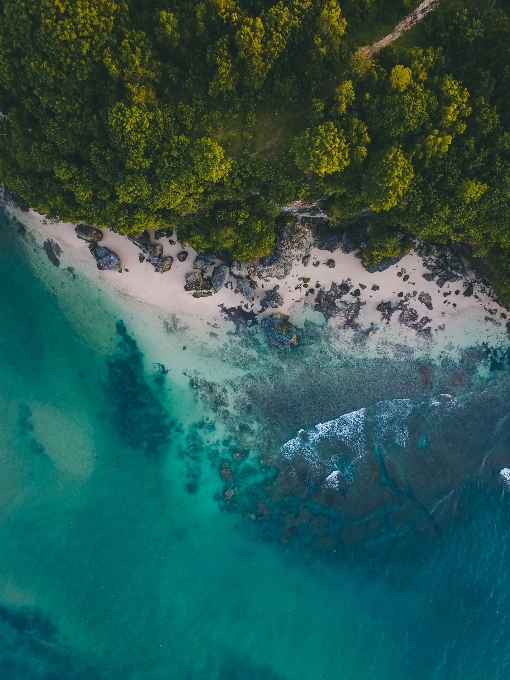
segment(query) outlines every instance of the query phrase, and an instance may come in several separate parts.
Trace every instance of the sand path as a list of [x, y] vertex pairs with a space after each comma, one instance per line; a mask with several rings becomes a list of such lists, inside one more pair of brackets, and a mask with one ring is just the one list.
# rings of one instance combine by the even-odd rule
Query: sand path
[[401, 21], [392, 32], [377, 42], [369, 46], [362, 47], [358, 50], [358, 54], [371, 58], [381, 50], [399, 38], [404, 32], [408, 30], [430, 12], [434, 10], [439, 4], [439, 0], [423, 0], [418, 7]]

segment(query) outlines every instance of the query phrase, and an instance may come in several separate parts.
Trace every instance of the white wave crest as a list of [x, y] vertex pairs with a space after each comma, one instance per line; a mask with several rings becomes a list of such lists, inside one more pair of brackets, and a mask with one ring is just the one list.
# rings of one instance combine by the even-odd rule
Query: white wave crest
[[510, 486], [510, 468], [503, 468], [500, 472], [501, 477], [502, 477], [508, 486]]
[[315, 465], [318, 461], [317, 444], [326, 439], [332, 439], [343, 442], [354, 452], [356, 457], [363, 455], [365, 451], [364, 424], [366, 409], [362, 409], [346, 414], [337, 419], [321, 423], [308, 430], [300, 430], [298, 436], [285, 443], [281, 450], [283, 456], [288, 459], [299, 453], [307, 458], [309, 462]]

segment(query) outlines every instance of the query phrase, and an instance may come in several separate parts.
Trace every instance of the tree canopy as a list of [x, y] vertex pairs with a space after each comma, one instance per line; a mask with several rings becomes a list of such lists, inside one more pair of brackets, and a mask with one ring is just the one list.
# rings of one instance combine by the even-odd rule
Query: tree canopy
[[398, 21], [417, 4], [409, 0], [210, 0], [195, 3], [169, 0], [0, 0], [0, 181], [17, 190], [34, 209], [46, 215], [72, 221], [84, 221], [128, 233], [175, 224], [196, 248], [226, 248], [237, 258], [248, 259], [269, 253], [273, 243], [275, 218], [283, 205], [297, 199], [328, 200], [336, 220], [352, 217], [369, 207], [384, 225], [385, 243], [393, 243], [387, 233], [400, 227], [432, 241], [463, 240], [489, 259], [497, 275], [496, 285], [503, 300], [510, 303], [510, 15], [494, 0], [467, 6], [459, 0], [446, 0], [424, 20], [419, 47], [390, 46], [370, 60], [355, 52], [369, 28], [376, 35], [381, 19]]

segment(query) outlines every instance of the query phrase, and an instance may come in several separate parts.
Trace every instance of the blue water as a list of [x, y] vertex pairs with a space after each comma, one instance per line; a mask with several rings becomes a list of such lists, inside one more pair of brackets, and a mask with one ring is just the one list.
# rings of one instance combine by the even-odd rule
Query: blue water
[[[167, 322], [160, 342], [132, 308], [74, 271], [51, 265], [39, 244], [1, 214], [0, 286], [0, 678], [7, 680], [228, 679], [457, 680], [510, 677], [510, 604], [507, 570], [510, 523], [510, 491], [498, 471], [510, 464], [507, 348], [474, 347], [459, 360], [434, 363], [404, 352], [399, 358], [360, 359], [335, 356], [325, 330], [309, 324], [295, 353], [267, 350], [256, 328], [237, 328], [215, 348], [195, 342], [181, 325]], [[340, 426], [363, 408], [364, 422], [350, 438]], [[333, 423], [327, 436], [313, 440], [322, 423]], [[294, 456], [286, 456], [291, 441], [297, 442]]]

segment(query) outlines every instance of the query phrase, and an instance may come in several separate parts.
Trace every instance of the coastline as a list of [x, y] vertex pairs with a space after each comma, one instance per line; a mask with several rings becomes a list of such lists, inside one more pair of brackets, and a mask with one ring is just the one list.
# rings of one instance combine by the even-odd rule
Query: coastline
[[[226, 284], [217, 292], [198, 298], [184, 290], [187, 274], [198, 271], [192, 267], [198, 252], [165, 237], [154, 242], [154, 233], [150, 231], [152, 243], [162, 244], [163, 256], [173, 256], [173, 263], [169, 271], [159, 274], [147, 260], [140, 262], [140, 248], [125, 236], [105, 229], [100, 244], [114, 252], [120, 259], [123, 271], [99, 271], [86, 241], [77, 238], [74, 224], [49, 222], [33, 211], [23, 212], [19, 209], [5, 206], [6, 211], [29, 231], [40, 245], [50, 240], [58, 245], [62, 267], [78, 268], [89, 280], [99, 282], [102, 287], [111, 287], [134, 303], [152, 308], [163, 319], [176, 319], [202, 334], [209, 326], [228, 329], [241, 322], [255, 323], [276, 313], [285, 315], [297, 329], [298, 338], [306, 322], [321, 326], [327, 323], [337, 330], [340, 343], [374, 355], [385, 353], [388, 345], [404, 345], [432, 358], [453, 354], [469, 346], [487, 344], [494, 346], [508, 342], [507, 310], [497, 303], [490, 288], [467, 274], [463, 280], [440, 286], [422, 277], [428, 272], [415, 249], [384, 271], [368, 273], [353, 252], [345, 253], [340, 247], [333, 251], [322, 249], [313, 243], [307, 245], [308, 263], [303, 265], [300, 251], [289, 252], [293, 263], [289, 274], [283, 277], [250, 275], [250, 265], [233, 265]], [[333, 317], [316, 310], [317, 293], [327, 294], [333, 285], [347, 284], [345, 291], [333, 301]], [[276, 287], [282, 303], [276, 308], [261, 308], [261, 301]], [[251, 300], [240, 291], [239, 281], [243, 276], [258, 287], [248, 291]], [[175, 256], [184, 249], [188, 254], [186, 261], [180, 262]], [[466, 287], [472, 281], [473, 295], [465, 296]], [[222, 263], [218, 259], [203, 276], [210, 276], [213, 267]], [[403, 269], [409, 277], [407, 281], [396, 274]], [[334, 259], [334, 268], [325, 264]], [[338, 314], [334, 303], [344, 311]]]

